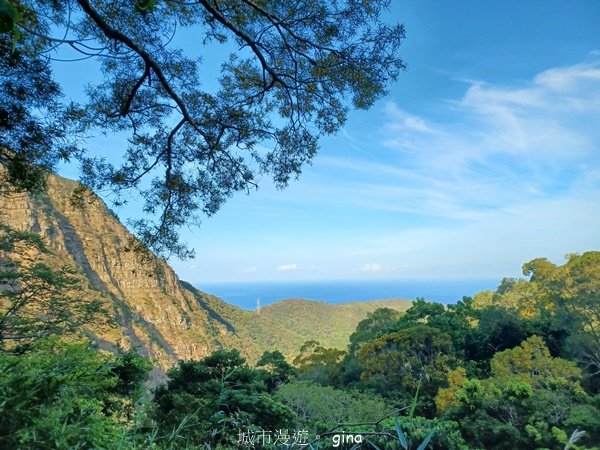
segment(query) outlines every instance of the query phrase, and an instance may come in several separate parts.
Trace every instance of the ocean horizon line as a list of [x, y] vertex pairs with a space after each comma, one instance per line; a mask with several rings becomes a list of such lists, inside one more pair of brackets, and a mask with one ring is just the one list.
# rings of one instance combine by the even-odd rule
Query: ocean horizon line
[[202, 291], [221, 298], [229, 303], [248, 310], [256, 310], [257, 300], [262, 307], [286, 299], [301, 299], [335, 304], [367, 301], [399, 299], [412, 301], [419, 298], [446, 304], [455, 303], [465, 297], [471, 297], [478, 292], [496, 289], [501, 280], [496, 278], [471, 278], [467, 279], [430, 279], [408, 280], [389, 279], [369, 280], [325, 280], [313, 281], [305, 280], [283, 281], [248, 281], [197, 283], [193, 284]]

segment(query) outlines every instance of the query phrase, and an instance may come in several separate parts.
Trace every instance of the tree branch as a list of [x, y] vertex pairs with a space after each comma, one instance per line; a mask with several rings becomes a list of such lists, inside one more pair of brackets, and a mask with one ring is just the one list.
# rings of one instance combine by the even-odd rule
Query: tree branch
[[275, 81], [281, 83], [284, 87], [288, 87], [286, 83], [276, 71], [269, 65], [255, 40], [241, 30], [230, 23], [227, 19], [217, 8], [212, 6], [207, 0], [200, 0], [200, 4], [206, 8], [215, 18], [219, 22], [233, 33], [250, 47], [250, 48], [259, 60], [264, 70], [271, 75], [272, 83], [268, 86], [273, 86]]

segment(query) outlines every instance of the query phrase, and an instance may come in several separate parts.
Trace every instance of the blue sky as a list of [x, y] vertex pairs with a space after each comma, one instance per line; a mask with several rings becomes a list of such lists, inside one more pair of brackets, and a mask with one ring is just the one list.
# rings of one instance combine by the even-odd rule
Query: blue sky
[[519, 275], [522, 263], [539, 256], [562, 264], [567, 253], [600, 250], [600, 1], [498, 1], [396, 1], [386, 17], [406, 25], [407, 37], [400, 53], [409, 66], [387, 96], [367, 112], [353, 112], [342, 133], [321, 140], [321, 152], [298, 180], [280, 192], [264, 178], [257, 193], [236, 195], [214, 217], [204, 220], [201, 228], [183, 231], [185, 238], [197, 252], [195, 261], [170, 261], [180, 277], [194, 283], [227, 281], [358, 279], [432, 279], [499, 278]]

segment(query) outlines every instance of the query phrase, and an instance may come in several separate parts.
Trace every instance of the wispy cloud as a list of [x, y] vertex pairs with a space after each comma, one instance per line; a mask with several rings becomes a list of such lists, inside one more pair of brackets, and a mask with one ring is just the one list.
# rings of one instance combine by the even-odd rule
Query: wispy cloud
[[391, 121], [387, 123], [387, 129], [391, 131], [412, 132], [431, 134], [437, 134], [439, 131], [425, 119], [402, 110], [393, 102], [387, 102], [385, 109], [387, 114]]
[[[385, 106], [387, 121], [383, 126], [382, 141], [386, 149], [378, 161], [343, 158], [324, 158], [320, 163], [350, 174], [347, 182], [329, 191], [329, 196], [377, 214], [381, 211], [397, 214], [397, 233], [385, 233], [362, 243], [381, 263], [362, 265], [361, 271], [383, 273], [382, 267], [398, 266], [397, 276], [413, 276], [435, 273], [439, 276], [458, 276], [475, 272], [473, 265], [490, 275], [494, 273], [516, 274], [514, 260], [522, 263], [534, 257], [547, 256], [560, 263], [565, 253], [589, 250], [600, 245], [600, 213], [597, 207], [600, 195], [600, 56], [595, 54], [589, 61], [571, 66], [549, 69], [520, 84], [502, 86], [470, 80], [462, 97], [457, 100], [442, 102], [438, 105], [445, 113], [424, 118], [403, 110], [395, 102]], [[408, 215], [420, 218], [411, 223], [403, 219]]]
[[300, 268], [297, 264], [293, 263], [295, 264], [287, 264], [281, 265], [276, 268], [277, 271], [281, 271], [282, 272], [299, 270]]
[[360, 270], [362, 272], [378, 272], [382, 270], [382, 265], [375, 263], [370, 263], [363, 265]]
[[568, 195], [557, 198], [521, 204], [488, 212], [485, 217], [460, 225], [426, 226], [407, 228], [394, 233], [383, 234], [364, 243], [383, 261], [401, 266], [396, 275], [402, 277], [427, 277], [434, 273], [438, 277], [457, 277], [470, 275], [491, 276], [498, 273], [504, 276], [518, 276], [520, 264], [537, 257], [547, 257], [560, 264], [567, 253], [597, 250], [600, 243], [598, 232], [600, 228], [600, 216], [597, 212], [598, 196], [590, 192], [578, 191], [575, 196]]
[[591, 61], [567, 67], [555, 68], [540, 73], [527, 82], [511, 86], [499, 86], [480, 81], [470, 81], [463, 96], [458, 100], [441, 103], [438, 108], [446, 111], [445, 120], [426, 119], [403, 110], [394, 102], [385, 106], [387, 121], [384, 125], [382, 142], [387, 149], [384, 162], [358, 159], [324, 158], [319, 163], [355, 173], [352, 181], [339, 186], [337, 193], [341, 201], [351, 202], [361, 207], [418, 214], [455, 220], [477, 220], [488, 211], [565, 194], [574, 189], [600, 162], [600, 57], [594, 56]]

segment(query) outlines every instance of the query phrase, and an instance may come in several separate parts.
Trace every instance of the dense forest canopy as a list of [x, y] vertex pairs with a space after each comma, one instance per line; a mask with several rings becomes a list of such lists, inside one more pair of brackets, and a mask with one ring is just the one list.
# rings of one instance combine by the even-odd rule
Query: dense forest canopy
[[[336, 133], [344, 123], [350, 108], [366, 109], [386, 93], [386, 88], [405, 67], [397, 52], [405, 34], [402, 25], [386, 23], [381, 16], [389, 0], [319, 2], [202, 0], [197, 2], [162, 1], [0, 0], [0, 163], [7, 172], [2, 174], [2, 186], [29, 190], [42, 188], [44, 171], [53, 168], [57, 161], [77, 157], [82, 162], [82, 182], [96, 191], [109, 190], [116, 205], [125, 203], [134, 190], [144, 201], [144, 216], [129, 223], [143, 242], [164, 255], [190, 256], [190, 250], [179, 241], [178, 229], [185, 224], [199, 223], [201, 216], [214, 214], [233, 192], [254, 189], [262, 175], [269, 174], [279, 188], [287, 185], [317, 153], [319, 135]], [[66, 103], [52, 73], [52, 59], [62, 59], [95, 59], [102, 68], [94, 79], [82, 80], [87, 85], [87, 104]], [[84, 150], [83, 137], [97, 132], [126, 134], [128, 144], [121, 159], [104, 155], [90, 155]], [[201, 53], [230, 41], [236, 48], [221, 67], [206, 67]], [[181, 30], [189, 30], [196, 40], [187, 46], [201, 46], [200, 57], [192, 57], [176, 44]], [[205, 87], [209, 82], [218, 81], [216, 91]]]

